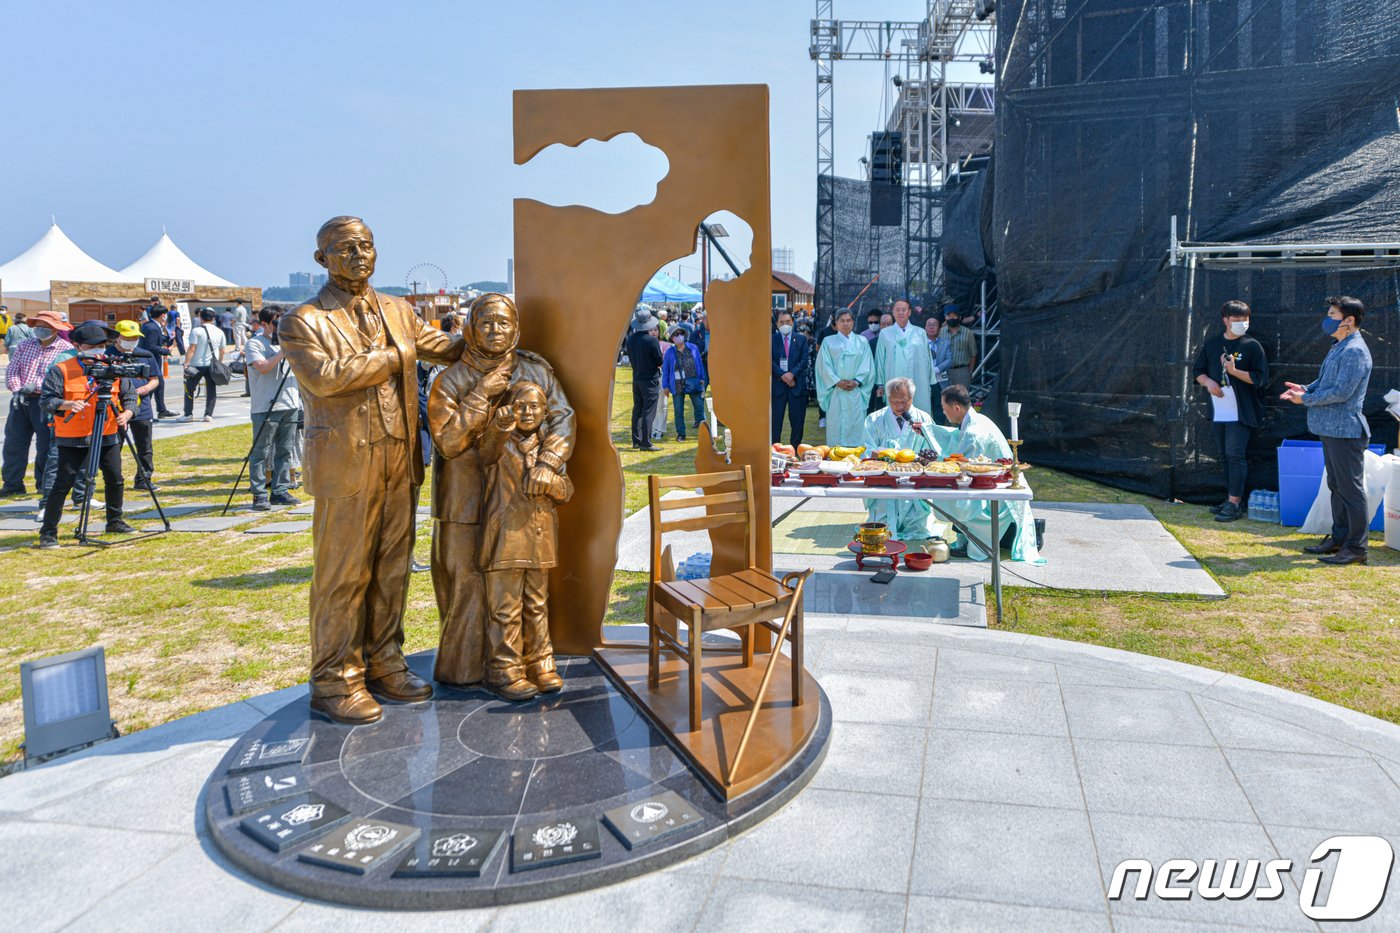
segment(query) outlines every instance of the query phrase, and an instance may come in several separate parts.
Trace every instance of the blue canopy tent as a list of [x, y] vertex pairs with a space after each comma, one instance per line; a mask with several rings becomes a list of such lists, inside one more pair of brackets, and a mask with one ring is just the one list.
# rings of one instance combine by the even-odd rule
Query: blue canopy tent
[[700, 290], [688, 287], [663, 271], [658, 271], [644, 288], [640, 298], [641, 302], [697, 302], [702, 300], [702, 294]]

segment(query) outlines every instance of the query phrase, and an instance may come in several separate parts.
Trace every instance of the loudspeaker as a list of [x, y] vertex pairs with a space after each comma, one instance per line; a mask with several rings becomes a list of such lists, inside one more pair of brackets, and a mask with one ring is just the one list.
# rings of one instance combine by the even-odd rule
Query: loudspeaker
[[871, 183], [870, 188], [870, 226], [875, 227], [894, 227], [901, 226], [903, 222], [903, 189], [900, 185]]

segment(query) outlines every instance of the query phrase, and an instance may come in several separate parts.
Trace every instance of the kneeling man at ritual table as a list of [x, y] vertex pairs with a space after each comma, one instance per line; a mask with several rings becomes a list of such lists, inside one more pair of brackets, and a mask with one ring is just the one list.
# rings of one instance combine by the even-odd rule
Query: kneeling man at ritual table
[[[991, 419], [973, 410], [967, 387], [956, 383], [943, 390], [941, 396], [942, 407], [951, 427], [930, 426], [925, 428], [944, 458], [959, 453], [968, 459], [984, 458], [994, 460], [1011, 457], [1011, 449], [1001, 431]], [[1039, 562], [1032, 513], [1028, 502], [991, 502], [984, 500], [951, 500], [940, 508], [964, 526], [976, 538], [991, 545], [991, 508], [1000, 508], [999, 520], [1002, 537], [1001, 546], [1010, 546], [1013, 561]], [[975, 541], [967, 540], [966, 545], [967, 556], [975, 560], [987, 560], [990, 556]], [[962, 544], [954, 552], [962, 553]]]
[[[887, 405], [866, 417], [861, 442], [866, 448], [865, 456], [871, 457], [879, 449], [939, 450], [931, 429], [935, 428], [934, 420], [929, 414], [912, 406], [915, 390], [913, 381], [906, 377], [897, 377], [889, 380], [884, 386]], [[894, 540], [907, 542], [927, 540], [932, 534], [929, 524], [931, 508], [927, 501], [920, 499], [865, 499], [870, 521], [884, 522]]]

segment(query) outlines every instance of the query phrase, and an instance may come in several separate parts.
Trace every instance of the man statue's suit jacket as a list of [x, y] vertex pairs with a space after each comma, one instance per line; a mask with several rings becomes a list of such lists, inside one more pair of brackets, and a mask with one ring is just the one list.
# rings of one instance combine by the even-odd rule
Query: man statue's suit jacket
[[352, 497], [363, 489], [370, 458], [363, 456], [370, 439], [370, 417], [377, 417], [368, 391], [391, 378], [398, 378], [408, 441], [413, 446], [409, 460], [414, 485], [421, 485], [424, 477], [418, 418], [416, 362], [419, 356], [433, 363], [450, 364], [459, 357], [463, 341], [423, 322], [404, 299], [371, 290], [365, 296], [378, 306], [384, 322], [386, 347], [375, 349], [356, 327], [350, 307], [354, 297], [328, 283], [313, 300], [279, 319], [279, 343], [298, 381], [305, 411], [304, 481], [307, 493], [316, 498]]

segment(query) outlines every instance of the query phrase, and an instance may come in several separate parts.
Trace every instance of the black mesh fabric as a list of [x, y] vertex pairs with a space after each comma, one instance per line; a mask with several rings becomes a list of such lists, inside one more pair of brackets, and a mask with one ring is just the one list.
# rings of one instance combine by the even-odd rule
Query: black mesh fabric
[[983, 169], [973, 172], [960, 172], [955, 178], [944, 207], [942, 235], [940, 241], [944, 272], [944, 285], [946, 300], [963, 308], [970, 308], [979, 302], [981, 282], [992, 279], [994, 260], [994, 237], [991, 229], [993, 184], [989, 182], [994, 172], [989, 161]]
[[1330, 342], [1318, 329], [1325, 295], [1351, 294], [1366, 302], [1365, 334], [1375, 361], [1366, 407], [1375, 442], [1394, 445], [1397, 430], [1380, 397], [1400, 384], [1400, 276], [1390, 269], [1197, 269], [1194, 276], [1166, 264], [1172, 215], [1179, 216], [1181, 239], [1214, 243], [1400, 242], [1400, 1], [1362, 0], [1002, 0], [998, 7], [997, 165], [990, 219], [1004, 334], [998, 401], [1021, 401], [1025, 458], [1151, 495], [1201, 501], [1219, 498], [1221, 481], [1205, 392], [1190, 379], [1191, 364], [1204, 337], [1221, 329], [1220, 304], [1236, 297], [1254, 310], [1250, 333], [1265, 345], [1272, 371], [1266, 420], [1251, 449], [1251, 486], [1277, 489], [1275, 453], [1280, 439], [1307, 436], [1304, 409], [1276, 401], [1284, 381], [1310, 383]]
[[847, 307], [877, 272], [881, 280], [868, 289], [855, 305], [857, 311], [873, 307], [885, 307], [896, 298], [902, 296], [906, 280], [906, 226], [876, 228], [873, 239], [869, 215], [870, 184], [862, 180], [836, 177], [834, 184], [836, 288], [832, 308]]

